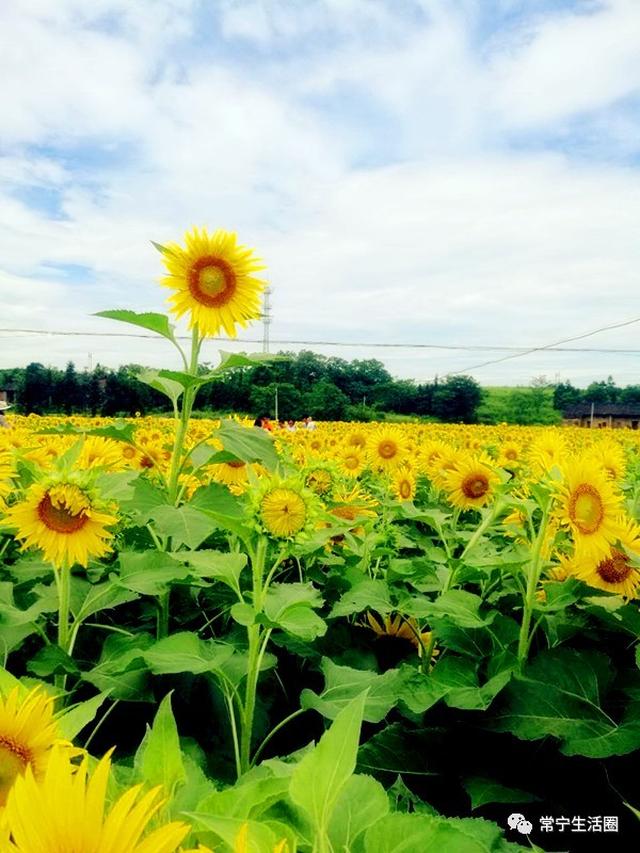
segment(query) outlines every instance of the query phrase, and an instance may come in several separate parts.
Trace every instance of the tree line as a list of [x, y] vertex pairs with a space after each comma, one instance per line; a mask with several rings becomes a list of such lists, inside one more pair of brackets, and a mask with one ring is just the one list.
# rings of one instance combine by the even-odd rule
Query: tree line
[[[384, 412], [400, 415], [430, 416], [445, 422], [475, 422], [483, 394], [477, 382], [471, 377], [457, 376], [425, 383], [394, 379], [381, 362], [373, 359], [350, 361], [303, 351], [298, 353], [280, 353], [277, 360], [252, 367], [239, 368], [222, 376], [199, 392], [196, 405], [201, 412], [238, 412], [275, 417], [276, 396], [280, 419], [300, 419], [308, 415], [322, 420], [378, 420]], [[26, 367], [0, 371], [0, 390], [7, 390], [18, 412], [42, 414], [56, 413], [113, 416], [170, 412], [170, 404], [163, 396], [136, 378], [144, 367], [132, 364], [113, 369], [98, 365], [92, 370], [78, 371], [72, 361], [62, 370], [33, 362]], [[204, 364], [201, 369], [208, 372], [212, 366]]]

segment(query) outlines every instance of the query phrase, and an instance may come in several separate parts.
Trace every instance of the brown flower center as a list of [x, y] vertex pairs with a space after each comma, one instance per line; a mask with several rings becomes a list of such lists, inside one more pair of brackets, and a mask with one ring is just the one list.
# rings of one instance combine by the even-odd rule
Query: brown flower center
[[[83, 510], [77, 514], [73, 514], [65, 505], [59, 506], [53, 504], [47, 492], [38, 505], [37, 510], [38, 515], [43, 524], [49, 529], [62, 534], [70, 534], [76, 532], [84, 527], [88, 520], [88, 517]], [[0, 738], [0, 746], [2, 742]]]
[[399, 485], [399, 490], [400, 496], [404, 499], [409, 499], [412, 494], [412, 487], [410, 482], [406, 480], [402, 480]]
[[5, 736], [0, 736], [0, 806], [5, 805], [8, 794], [17, 776], [23, 773], [27, 765], [31, 762], [32, 758], [30, 751], [25, 747], [14, 740]]
[[613, 548], [609, 558], [602, 561], [597, 566], [596, 571], [605, 583], [613, 584], [620, 583], [626, 580], [633, 571], [628, 556]]
[[195, 261], [188, 273], [188, 284], [189, 290], [194, 299], [207, 307], [216, 308], [226, 304], [234, 294], [236, 287], [236, 276], [234, 270], [225, 260], [212, 256], [205, 256]]
[[378, 446], [378, 453], [381, 458], [386, 459], [391, 459], [397, 454], [398, 450], [396, 443], [391, 440], [383, 440]]
[[517, 451], [513, 449], [508, 449], [505, 453], [505, 457], [510, 460], [516, 460], [518, 457]]
[[484, 474], [478, 473], [474, 473], [463, 480], [461, 488], [464, 495], [470, 499], [478, 499], [485, 495], [489, 488], [489, 483], [488, 479]]
[[591, 535], [599, 529], [604, 517], [604, 508], [602, 499], [597, 489], [589, 483], [581, 483], [571, 494], [569, 504], [569, 517], [583, 535]]
[[234, 469], [238, 469], [242, 468], [246, 466], [246, 462], [238, 460], [234, 460], [236, 461], [229, 461], [226, 463], [229, 467]]

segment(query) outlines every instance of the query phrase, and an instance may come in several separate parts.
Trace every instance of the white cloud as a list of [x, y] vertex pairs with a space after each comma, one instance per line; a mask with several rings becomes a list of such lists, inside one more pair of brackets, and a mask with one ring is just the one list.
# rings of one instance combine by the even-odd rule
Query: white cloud
[[[537, 345], [639, 313], [637, 224], [640, 212], [640, 172], [603, 161], [581, 162], [543, 150], [513, 153], [506, 144], [509, 133], [525, 125], [544, 124], [608, 105], [637, 84], [636, 60], [628, 49], [639, 17], [630, 3], [615, 2], [586, 16], [564, 13], [537, 19], [491, 43], [490, 63], [473, 40], [478, 4], [424, 4], [429, 19], [421, 26], [384, 3], [314, 1], [300, 15], [279, 3], [228, 3], [221, 24], [227, 37], [258, 42], [265, 58], [259, 69], [216, 50], [211, 22], [212, 49], [189, 54], [188, 34], [203, 26], [189, 1], [131, 4], [124, 0], [28, 2], [19, 10], [3, 6], [0, 21], [11, 49], [0, 57], [0, 73], [16, 87], [0, 115], [0, 134], [13, 147], [0, 161], [0, 260], [0, 294], [9, 306], [0, 325], [108, 331], [116, 325], [87, 316], [109, 306], [161, 311], [165, 292], [155, 284], [162, 267], [148, 240], [176, 239], [191, 224], [232, 227], [266, 259], [274, 291], [273, 338]], [[561, 372], [580, 382], [610, 373], [631, 381], [634, 363], [627, 357], [540, 354], [477, 372], [481, 381], [526, 381], [532, 374]], [[96, 339], [48, 339], [45, 360], [61, 364], [92, 349], [95, 361], [174, 363], [160, 342]], [[321, 350], [346, 357], [381, 357], [397, 375], [427, 378], [489, 359], [474, 352], [361, 350]], [[62, 161], [45, 152], [49, 144], [131, 145], [130, 154], [119, 166]], [[3, 349], [0, 367], [44, 358], [42, 343], [22, 337]], [[58, 192], [62, 219], [29, 205], [16, 190], [35, 186]], [[355, 129], [349, 115], [320, 106], [347, 91], [374, 115]], [[393, 142], [397, 165], [354, 167], [353, 158]], [[93, 270], [86, 283], [73, 283], [52, 272], [51, 264], [76, 264]], [[633, 327], [590, 340], [593, 345], [633, 346], [637, 331]], [[620, 115], [621, 135], [633, 137], [633, 116]], [[585, 58], [591, 51], [600, 74], [593, 83]], [[289, 46], [281, 54], [272, 48], [283, 41]], [[244, 335], [260, 338], [260, 327]], [[36, 156], [24, 144], [40, 146]]]

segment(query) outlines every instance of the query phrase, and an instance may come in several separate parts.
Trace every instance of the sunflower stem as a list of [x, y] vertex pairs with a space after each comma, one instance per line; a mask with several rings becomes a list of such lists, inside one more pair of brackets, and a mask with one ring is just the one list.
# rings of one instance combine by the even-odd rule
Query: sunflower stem
[[518, 650], [518, 662], [521, 672], [527, 659], [535, 627], [531, 631], [531, 623], [537, 588], [541, 572], [541, 557], [549, 519], [549, 504], [543, 508], [543, 514], [528, 568], [527, 581], [527, 586], [524, 600], [523, 615], [520, 630]]
[[[182, 405], [179, 416], [172, 455], [168, 485], [169, 499], [171, 503], [176, 504], [178, 500], [178, 487], [179, 475], [183, 465], [184, 446], [196, 392], [195, 388], [186, 388], [183, 394]], [[192, 331], [192, 338], [191, 357], [189, 367], [189, 373], [196, 376], [198, 367], [198, 358], [202, 341], [199, 337], [198, 329], [196, 325]]]
[[[65, 653], [70, 654], [70, 627], [69, 623], [70, 615], [70, 576], [71, 572], [70, 568], [63, 567], [59, 569], [54, 569], [54, 573], [58, 594], [58, 645]], [[62, 674], [55, 675], [55, 685], [63, 691], [65, 690], [66, 682], [66, 675]]]

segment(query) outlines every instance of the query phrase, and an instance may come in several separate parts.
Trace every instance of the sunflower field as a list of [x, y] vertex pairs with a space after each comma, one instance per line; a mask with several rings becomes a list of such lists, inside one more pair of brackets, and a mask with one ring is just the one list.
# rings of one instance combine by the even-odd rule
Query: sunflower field
[[226, 372], [254, 364], [258, 357], [224, 353], [216, 370], [204, 372], [198, 362], [202, 340], [223, 330], [231, 336], [261, 312], [259, 262], [230, 233], [193, 230], [181, 245], [160, 246], [173, 315], [187, 318], [193, 335], [190, 352], [183, 352], [166, 315], [105, 310], [101, 316], [154, 331], [180, 352], [182, 370], [146, 371], [138, 377], [172, 400], [174, 418], [115, 419], [14, 416], [0, 434], [0, 644], [0, 851], [36, 853], [155, 853], [249, 851], [253, 853], [505, 853], [529, 850], [633, 850], [638, 827], [637, 751], [640, 747], [640, 524], [640, 443], [636, 432], [559, 428], [319, 423], [313, 428], [264, 430], [240, 419], [208, 420], [192, 417], [198, 389]]

